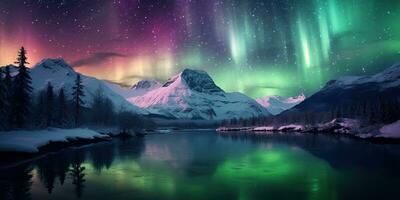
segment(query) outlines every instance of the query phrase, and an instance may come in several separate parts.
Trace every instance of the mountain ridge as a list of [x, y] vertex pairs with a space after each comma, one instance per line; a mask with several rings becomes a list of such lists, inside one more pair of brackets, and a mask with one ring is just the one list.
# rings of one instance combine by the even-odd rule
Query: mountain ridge
[[[43, 59], [32, 67], [28, 69], [32, 78], [33, 95], [35, 96], [45, 89], [46, 89], [48, 83], [50, 82], [56, 91], [63, 87], [67, 96], [72, 93], [72, 89], [76, 77], [79, 73], [74, 70], [64, 59], [60, 58], [47, 58]], [[97, 90], [101, 89], [104, 96], [111, 100], [116, 110], [125, 110], [134, 112], [140, 114], [147, 114], [147, 112], [128, 102], [121, 96], [109, 88], [105, 81], [89, 76], [83, 75], [81, 74], [82, 81], [84, 86], [84, 91], [85, 95], [83, 98], [86, 107], [90, 107], [93, 102], [94, 97]]]
[[372, 122], [392, 122], [400, 116], [400, 64], [396, 64], [374, 75], [360, 76], [349, 76], [341, 77], [335, 80], [328, 81], [324, 87], [306, 99], [301, 103], [290, 109], [278, 115], [281, 119], [296, 118], [303, 118], [307, 115], [308, 120], [314, 121], [331, 119], [339, 117], [364, 118]]

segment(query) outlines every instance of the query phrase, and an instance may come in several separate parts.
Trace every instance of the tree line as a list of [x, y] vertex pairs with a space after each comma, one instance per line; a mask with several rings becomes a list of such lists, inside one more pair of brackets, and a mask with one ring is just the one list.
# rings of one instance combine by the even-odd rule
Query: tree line
[[27, 66], [27, 52], [23, 46], [19, 51], [16, 63], [18, 72], [14, 75], [9, 66], [4, 67], [0, 71], [0, 130], [9, 130], [25, 128], [33, 128], [56, 127], [67, 128], [78, 127], [83, 125], [106, 126], [118, 126], [122, 129], [144, 128], [153, 125], [152, 121], [144, 118], [136, 114], [122, 109], [117, 112], [111, 100], [106, 98], [101, 87], [96, 91], [91, 105], [85, 105], [88, 103], [84, 101], [85, 93], [84, 86], [81, 75], [77, 73], [73, 86], [69, 88], [60, 87], [57, 91], [51, 82], [48, 82], [45, 89], [35, 94], [33, 93], [32, 80]]
[[235, 118], [221, 121], [220, 126], [229, 127], [244, 127], [253, 126], [276, 125], [284, 125], [294, 123], [308, 125], [314, 125], [320, 123], [325, 123], [337, 118], [346, 118], [357, 119], [367, 124], [388, 124], [397, 121], [400, 117], [400, 92], [398, 89], [394, 88], [395, 89], [377, 93], [375, 95], [368, 98], [363, 98], [353, 102], [339, 102], [330, 104], [325, 111], [311, 111], [305, 110], [301, 111], [297, 110], [287, 110], [275, 116], [244, 118]]

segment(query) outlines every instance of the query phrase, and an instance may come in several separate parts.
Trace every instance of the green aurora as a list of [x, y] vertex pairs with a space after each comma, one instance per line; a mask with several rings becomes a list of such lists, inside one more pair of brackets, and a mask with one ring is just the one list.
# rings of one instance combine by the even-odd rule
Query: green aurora
[[206, 70], [221, 88], [230, 92], [242, 92], [252, 97], [260, 97], [270, 95], [293, 96], [302, 92], [309, 96], [325, 85], [328, 80], [347, 75], [366, 75], [376, 73], [400, 61], [400, 1], [392, 0], [203, 0], [140, 1], [136, 0], [111, 1], [107, 0], [87, 1], [65, 1], [7, 0], [0, 3], [0, 65], [11, 64], [15, 59], [16, 50], [23, 44], [28, 50], [29, 61], [33, 64], [46, 57], [62, 57], [82, 73], [130, 86], [145, 78], [152, 78], [165, 81], [185, 68], [194, 68]]
[[[224, 63], [219, 63], [225, 67], [209, 69], [218, 85], [229, 91], [241, 91], [253, 97], [269, 95], [295, 95], [303, 91], [309, 95], [325, 85], [328, 80], [345, 75], [362, 75], [371, 74], [381, 70], [400, 60], [400, 2], [387, 0], [310, 0], [273, 2], [271, 3], [247, 2], [241, 4], [234, 10], [225, 7], [223, 12], [229, 25], [227, 31], [231, 59]], [[264, 12], [267, 6], [269, 13]], [[222, 29], [221, 34], [226, 30]]]

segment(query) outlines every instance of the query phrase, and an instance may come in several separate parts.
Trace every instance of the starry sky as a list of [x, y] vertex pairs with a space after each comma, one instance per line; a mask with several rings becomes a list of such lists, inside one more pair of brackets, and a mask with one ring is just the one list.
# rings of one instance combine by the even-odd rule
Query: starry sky
[[228, 91], [240, 91], [252, 97], [271, 95], [291, 96], [303, 92], [310, 95], [324, 85], [326, 81], [345, 75], [359, 75], [376, 73], [400, 60], [400, 1], [393, 0], [225, 0], [26, 0], [0, 0], [0, 66], [14, 62], [18, 49], [21, 45], [26, 47], [31, 66], [43, 58], [62, 57], [79, 72], [126, 85], [131, 85], [144, 78], [153, 78], [163, 81], [185, 68], [202, 69], [207, 71], [219, 86]]

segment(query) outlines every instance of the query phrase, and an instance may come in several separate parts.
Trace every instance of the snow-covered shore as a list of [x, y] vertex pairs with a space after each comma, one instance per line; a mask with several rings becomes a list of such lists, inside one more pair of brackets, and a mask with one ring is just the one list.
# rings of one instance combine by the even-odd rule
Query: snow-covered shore
[[30, 153], [39, 153], [40, 148], [44, 147], [52, 143], [66, 143], [66, 144], [81, 140], [90, 141], [109, 140], [110, 136], [98, 133], [98, 132], [88, 129], [76, 128], [78, 129], [66, 129], [52, 128], [48, 128], [43, 130], [23, 130], [4, 132], [0, 132], [0, 152], [7, 152]]
[[220, 127], [216, 129], [219, 132], [250, 132], [261, 133], [259, 132], [272, 133], [294, 132], [301, 133], [318, 133], [335, 134], [351, 136], [357, 137], [357, 138], [377, 140], [383, 139], [388, 140], [400, 140], [400, 120], [391, 124], [370, 126], [362, 127], [358, 120], [345, 118], [341, 118], [339, 119], [335, 119], [329, 122], [315, 125], [313, 126], [307, 126], [296, 124], [292, 124], [280, 126], [271, 126], [249, 127]]

